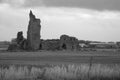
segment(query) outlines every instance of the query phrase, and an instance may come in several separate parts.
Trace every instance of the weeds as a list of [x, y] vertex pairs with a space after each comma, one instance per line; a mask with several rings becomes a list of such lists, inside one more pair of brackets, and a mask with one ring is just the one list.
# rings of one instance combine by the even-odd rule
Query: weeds
[[[94, 64], [91, 66], [91, 70], [89, 67], [89, 64], [82, 64], [80, 65], [59, 65], [59, 66], [57, 65], [44, 67], [40, 68], [42, 67], [37, 67], [31, 66], [31, 68], [28, 67], [30, 66], [21, 66], [11, 65], [8, 67], [2, 67], [1, 65], [0, 70], [0, 80], [120, 80], [120, 66], [118, 65], [108, 65], [98, 64]], [[89, 77], [88, 75], [89, 72]]]

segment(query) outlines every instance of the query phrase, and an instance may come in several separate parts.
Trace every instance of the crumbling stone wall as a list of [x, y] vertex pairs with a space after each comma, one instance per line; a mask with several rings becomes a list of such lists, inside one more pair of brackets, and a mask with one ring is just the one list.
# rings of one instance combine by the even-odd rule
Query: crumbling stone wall
[[78, 50], [79, 48], [79, 42], [77, 38], [68, 36], [69, 35], [62, 35], [60, 38], [60, 49], [65, 50]]
[[14, 51], [21, 50], [25, 50], [26, 48], [27, 42], [25, 38], [23, 36], [23, 32], [21, 31], [17, 33], [17, 38], [15, 38], [15, 39], [11, 41], [11, 43], [8, 48], [9, 51]]
[[21, 50], [38, 50], [39, 49], [40, 41], [40, 32], [41, 28], [40, 21], [41, 23], [40, 19], [37, 19], [33, 13], [31, 12], [33, 11], [30, 11], [29, 16], [30, 19], [28, 27], [27, 35], [27, 39], [26, 40], [23, 36], [23, 32], [21, 31], [17, 33], [17, 38], [15, 39], [15, 43], [11, 43], [8, 49], [9, 50], [18, 50], [16, 49]]
[[40, 45], [40, 49], [43, 50], [59, 50], [60, 48], [59, 41], [61, 40], [57, 39], [53, 39], [55, 40], [52, 39], [50, 40], [42, 40]]
[[40, 24], [41, 22], [39, 18], [38, 20], [32, 12], [31, 10], [29, 15], [30, 19], [28, 27], [27, 36], [28, 47], [26, 47], [30, 50], [38, 50], [39, 49], [40, 41], [40, 34], [41, 26]]
[[23, 32], [21, 31], [17, 33], [17, 40], [16, 38], [17, 42], [17, 46], [18, 45], [20, 49], [24, 49], [24, 51], [27, 47], [27, 41], [23, 36]]
[[17, 37], [16, 41], [17, 39], [17, 44], [21, 44], [22, 40], [23, 42], [24, 37], [23, 36], [23, 32], [21, 31], [17, 33]]

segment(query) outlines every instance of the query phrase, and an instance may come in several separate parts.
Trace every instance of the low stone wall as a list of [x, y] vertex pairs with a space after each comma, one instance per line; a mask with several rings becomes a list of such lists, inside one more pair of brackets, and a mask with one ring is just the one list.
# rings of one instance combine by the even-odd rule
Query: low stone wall
[[60, 44], [59, 46], [60, 40], [42, 40], [40, 44], [40, 50], [59, 50], [60, 48]]

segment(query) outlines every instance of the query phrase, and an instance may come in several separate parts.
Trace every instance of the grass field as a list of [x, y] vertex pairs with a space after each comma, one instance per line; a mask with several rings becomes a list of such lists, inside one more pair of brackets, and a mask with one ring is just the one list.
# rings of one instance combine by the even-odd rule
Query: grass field
[[72, 51], [40, 51], [36, 52], [1, 52], [0, 55], [0, 80], [120, 80], [120, 52], [108, 51], [81, 51], [83, 52], [79, 51], [80, 52], [75, 51], [71, 52]]
[[0, 64], [28, 64], [33, 65], [37, 64], [35, 65], [46, 64], [73, 64], [88, 63], [92, 62], [93, 63], [111, 64], [119, 64], [120, 62], [120, 53], [118, 52], [99, 52], [101, 51], [97, 52], [95, 51], [91, 52], [93, 51], [89, 52], [77, 52], [73, 51], [75, 52], [63, 51], [41, 51], [39, 52], [6, 52], [0, 53]]

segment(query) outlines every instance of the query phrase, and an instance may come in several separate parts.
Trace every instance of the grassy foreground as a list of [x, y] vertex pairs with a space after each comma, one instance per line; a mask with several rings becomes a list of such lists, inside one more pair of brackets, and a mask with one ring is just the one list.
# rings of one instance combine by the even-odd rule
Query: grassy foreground
[[100, 64], [94, 64], [90, 66], [89, 64], [82, 64], [80, 65], [52, 65], [36, 66], [28, 66], [8, 65], [10, 66], [2, 65], [0, 67], [0, 80], [120, 80], [120, 65], [115, 64], [110, 65]]

